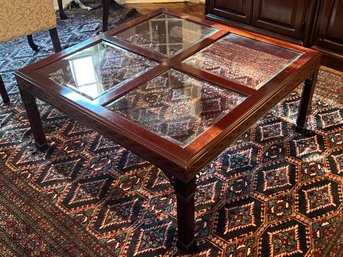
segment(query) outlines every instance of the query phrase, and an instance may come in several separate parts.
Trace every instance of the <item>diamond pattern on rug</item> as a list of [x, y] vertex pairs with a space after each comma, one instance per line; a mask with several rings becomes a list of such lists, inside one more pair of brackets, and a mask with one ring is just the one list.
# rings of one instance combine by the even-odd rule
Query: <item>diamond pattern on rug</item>
[[338, 208], [339, 204], [342, 200], [342, 197], [340, 193], [342, 189], [340, 184], [334, 181], [327, 180], [325, 179], [303, 185], [297, 192], [297, 207], [299, 212], [308, 217], [314, 219], [320, 217], [325, 214], [330, 213]]
[[[325, 252], [329, 245], [336, 244], [335, 246], [338, 247], [340, 246], [333, 239], [337, 237], [336, 232], [342, 230], [342, 225], [341, 223], [342, 219], [342, 215], [338, 215], [328, 218], [323, 218], [323, 219], [313, 223], [311, 227], [313, 232], [312, 235], [313, 235], [311, 239], [315, 246], [313, 256], [321, 256], [323, 252]], [[338, 248], [332, 247], [333, 251], [329, 252], [327, 256], [339, 256]]]
[[174, 221], [175, 220], [167, 219], [162, 220], [157, 223], [148, 224], [144, 224], [139, 227], [132, 235], [133, 242], [128, 249], [126, 256], [157, 256], [169, 249], [172, 243], [171, 236], [176, 229], [173, 224], [175, 224]]
[[212, 208], [221, 194], [223, 185], [222, 181], [219, 180], [215, 178], [211, 178], [204, 181], [201, 181], [197, 183], [197, 189], [195, 197], [196, 201], [195, 205], [195, 209], [196, 211], [205, 212], [209, 209]]
[[75, 183], [71, 184], [66, 190], [65, 196], [62, 195], [63, 199], [60, 204], [65, 208], [71, 210], [84, 208], [90, 205], [97, 203], [104, 198], [108, 191], [113, 181], [112, 175], [104, 174], [98, 174], [100, 175], [89, 177], [83, 178], [79, 180]]
[[298, 225], [296, 225], [286, 229], [282, 229], [272, 232], [268, 232], [269, 238], [269, 244], [272, 246], [270, 250], [270, 256], [283, 256], [299, 254], [303, 254], [302, 250], [300, 248]]
[[337, 128], [338, 125], [338, 127], [342, 125], [343, 125], [343, 111], [335, 108], [336, 109], [329, 110], [325, 112], [318, 113], [317, 118], [316, 116], [317, 122], [317, 128], [319, 129], [323, 129], [327, 130], [333, 127]]
[[286, 135], [288, 135], [288, 132], [287, 123], [281, 120], [276, 120], [278, 121], [270, 122], [267, 124], [262, 124], [256, 127], [256, 141], [259, 142], [266, 142], [277, 139], [280, 139]]
[[144, 200], [142, 197], [122, 197], [115, 200], [110, 200], [105, 203], [102, 207], [93, 214], [94, 219], [91, 229], [97, 233], [101, 235], [106, 233], [111, 232], [129, 227], [137, 221], [141, 211]]
[[38, 172], [33, 184], [41, 188], [45, 188], [45, 187], [49, 188], [56, 187], [60, 186], [75, 179], [83, 165], [85, 161], [85, 159], [81, 157], [70, 158], [65, 160], [64, 159], [55, 161], [50, 165], [42, 167], [42, 171]]
[[308, 135], [305, 137], [302, 136], [294, 138], [289, 144], [290, 146], [290, 154], [295, 157], [303, 159], [315, 156], [322, 153], [324, 145], [323, 139], [321, 135]]
[[331, 169], [332, 172], [337, 174], [341, 176], [343, 176], [343, 150], [342, 150], [331, 153], [328, 157], [328, 161], [330, 165]]
[[234, 174], [236, 173], [245, 171], [252, 168], [252, 167], [256, 165], [256, 161], [258, 150], [259, 149], [253, 146], [247, 146], [249, 147], [244, 147], [240, 149], [235, 150], [224, 153], [222, 171], [225, 175], [226, 173], [230, 174]]
[[219, 211], [216, 218], [217, 222], [216, 223], [215, 233], [219, 236], [227, 240], [231, 240], [240, 235], [245, 234], [249, 235], [257, 229], [263, 221], [262, 212], [263, 214], [263, 205], [257, 200], [248, 199], [244, 199], [234, 203], [226, 203]]
[[259, 242], [259, 248], [262, 249], [261, 256], [266, 257], [277, 257], [294, 256], [298, 257], [302, 256], [306, 256], [309, 248], [309, 239], [300, 235], [306, 235], [306, 227], [302, 224], [294, 220], [290, 220], [282, 223], [279, 225], [269, 227], [262, 235]]
[[[342, 97], [337, 89], [342, 88], [342, 76], [325, 70], [320, 70], [318, 82], [307, 123], [308, 133], [300, 134], [294, 131], [301, 93], [301, 87], [297, 88], [238, 138], [214, 160], [203, 168], [197, 175], [196, 218], [196, 236], [198, 251], [191, 256], [177, 250], [176, 243], [176, 199], [172, 184], [161, 170], [129, 151], [70, 118], [42, 101], [37, 101], [49, 143], [48, 151], [41, 153], [35, 149], [27, 118], [12, 71], [50, 55], [53, 51], [47, 32], [33, 37], [39, 45], [40, 51], [36, 53], [32, 51], [24, 38], [0, 44], [0, 51], [3, 57], [0, 61], [0, 71], [11, 99], [11, 106], [0, 106], [0, 204], [1, 208], [0, 221], [7, 230], [0, 229], [0, 252], [11, 257], [13, 249], [37, 256], [135, 256], [196, 257], [243, 256], [251, 257], [262, 256], [296, 256], [333, 257], [341, 253], [343, 224], [342, 212], [343, 138], [342, 113]], [[102, 13], [100, 9], [92, 11], [69, 12], [67, 21], [58, 21], [58, 28], [62, 46], [67, 47], [99, 33]], [[124, 9], [116, 9], [110, 20], [117, 19], [111, 26], [120, 22], [128, 11]], [[335, 94], [329, 95], [327, 88], [334, 89]], [[154, 83], [152, 87], [161, 87], [162, 83]], [[2, 182], [7, 177], [11, 179], [9, 183]], [[172, 98], [177, 101], [177, 93]]]
[[263, 194], [270, 195], [287, 190], [291, 190], [295, 183], [295, 167], [292, 163], [283, 162], [282, 163], [276, 164], [270, 166], [266, 166], [261, 169], [257, 171], [257, 191]]

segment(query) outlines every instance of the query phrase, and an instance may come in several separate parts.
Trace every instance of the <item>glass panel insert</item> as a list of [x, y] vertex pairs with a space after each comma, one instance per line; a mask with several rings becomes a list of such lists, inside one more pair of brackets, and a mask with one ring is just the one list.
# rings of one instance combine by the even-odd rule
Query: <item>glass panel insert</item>
[[40, 69], [39, 72], [53, 81], [59, 84], [70, 88], [91, 99], [95, 99], [125, 80], [131, 79], [158, 65], [158, 63], [146, 58], [113, 45], [105, 42], [101, 42], [93, 46], [89, 47]]
[[176, 70], [171, 69], [158, 76], [128, 93], [107, 106], [107, 108], [136, 123], [158, 135], [175, 143], [182, 147], [186, 146], [202, 133], [246, 99], [248, 97], [227, 89], [201, 80]]
[[182, 62], [187, 64], [206, 71], [213, 74], [232, 80], [240, 84], [254, 89], [258, 89], [283, 70], [301, 56], [304, 53], [291, 50], [244, 37], [232, 33], [200, 51]]
[[203, 39], [217, 32], [218, 30], [212, 27], [211, 27], [175, 17], [167, 14], [161, 14], [142, 23], [126, 30], [116, 35], [115, 36], [139, 46], [162, 54], [170, 57], [193, 45]]

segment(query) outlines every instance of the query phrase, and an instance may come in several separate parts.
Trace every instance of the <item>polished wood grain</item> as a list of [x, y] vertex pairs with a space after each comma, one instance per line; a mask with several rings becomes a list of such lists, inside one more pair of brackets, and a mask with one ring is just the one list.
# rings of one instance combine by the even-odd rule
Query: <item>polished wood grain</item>
[[[87, 125], [106, 137], [118, 143], [159, 167], [170, 177], [174, 177], [174, 187], [177, 197], [178, 246], [185, 251], [192, 251], [196, 248], [194, 236], [195, 223], [194, 218], [194, 196], [196, 188], [196, 175], [198, 171], [214, 158], [272, 107], [289, 94], [298, 84], [307, 79], [306, 88], [303, 93], [300, 112], [297, 124], [303, 130], [305, 125], [304, 118], [309, 107], [320, 63], [321, 54], [314, 50], [305, 48], [301, 46], [262, 36], [185, 14], [161, 9], [131, 21], [103, 34], [60, 52], [36, 63], [23, 68], [15, 73], [25, 107], [26, 108], [36, 143], [40, 148], [44, 148], [46, 142], [39, 115], [34, 98], [37, 97], [50, 104], [75, 119]], [[171, 68], [194, 75], [198, 79], [214, 83], [246, 95], [247, 99], [196, 138], [184, 148], [150, 131], [114, 112], [105, 107], [107, 103], [111, 102], [153, 77]], [[59, 85], [44, 76], [37, 70], [88, 47], [96, 44], [104, 40], [144, 56], [152, 57], [159, 61], [160, 65], [129, 82], [120, 84], [116, 89], [106, 93], [98, 99], [89, 99], [69, 88]], [[232, 33], [303, 53], [300, 57], [257, 90], [246, 87], [233, 81], [191, 67], [181, 63], [184, 59], [226, 35]], [[169, 58], [140, 48], [117, 37], [117, 34], [146, 20], [161, 13], [177, 16], [190, 21], [210, 26], [216, 27], [219, 31], [205, 40], [198, 42], [181, 53]], [[263, 44], [254, 46], [258, 51], [273, 51]], [[288, 51], [274, 52], [282, 57], [287, 57]]]
[[301, 40], [302, 31], [302, 27], [305, 22], [304, 18], [304, 14], [306, 10], [307, 6], [307, 0], [290, 0], [286, 1], [280, 0], [254, 0], [254, 10], [252, 20], [252, 25], [256, 27], [279, 33], [294, 38]]
[[321, 1], [318, 7], [318, 12], [313, 34], [313, 45], [312, 47], [317, 49], [325, 53], [325, 58], [323, 58], [323, 65], [329, 66], [338, 70], [343, 71], [343, 0], [324, 0], [326, 1]]
[[207, 2], [206, 11], [206, 13], [210, 13], [218, 16], [221, 17], [240, 22], [241, 23], [250, 24], [251, 22], [252, 16], [253, 0], [237, 0], [233, 1], [221, 0], [211, 0]]
[[[242, 0], [238, 1], [234, 0], [225, 0], [225, 5], [222, 1], [212, 0], [206, 0], [206, 17], [219, 22], [258, 33], [279, 38], [288, 41], [304, 45], [308, 44], [311, 31], [311, 26], [309, 22], [313, 19], [312, 14], [315, 9], [316, 4], [316, 0], [302, 0], [298, 1], [294, 0], [287, 1], [279, 0]], [[237, 6], [237, 2], [241, 2], [241, 6]], [[234, 7], [238, 7], [242, 10], [231, 8]]]

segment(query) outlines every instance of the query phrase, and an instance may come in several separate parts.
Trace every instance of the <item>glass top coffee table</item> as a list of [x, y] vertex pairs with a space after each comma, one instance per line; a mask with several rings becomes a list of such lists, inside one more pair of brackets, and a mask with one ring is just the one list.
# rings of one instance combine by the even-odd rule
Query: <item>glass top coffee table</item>
[[272, 107], [285, 97], [301, 82], [305, 81], [296, 128], [304, 130], [306, 115], [312, 96], [320, 63], [320, 53], [314, 50], [254, 34], [215, 23], [181, 14], [172, 13], [166, 10], [157, 10], [149, 15], [140, 17], [100, 36], [86, 41], [24, 68], [15, 73], [20, 91], [32, 129], [37, 147], [43, 150], [48, 147], [35, 99], [37, 97], [54, 106], [71, 117], [82, 122], [108, 138], [118, 143], [162, 169], [172, 180], [177, 197], [178, 247], [189, 252], [195, 248], [194, 227], [194, 198], [196, 187], [196, 173], [214, 158]]

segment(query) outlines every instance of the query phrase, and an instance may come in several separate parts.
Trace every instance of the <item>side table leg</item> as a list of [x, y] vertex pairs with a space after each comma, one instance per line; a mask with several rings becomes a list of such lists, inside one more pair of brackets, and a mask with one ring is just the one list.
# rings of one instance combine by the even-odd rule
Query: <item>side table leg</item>
[[305, 80], [304, 88], [303, 89], [301, 101], [298, 115], [296, 123], [296, 131], [299, 132], [304, 132], [305, 130], [305, 124], [306, 118], [312, 98], [318, 74], [318, 69], [317, 71], [310, 76], [310, 77]]
[[195, 223], [194, 216], [195, 214], [194, 199], [196, 187], [196, 178], [194, 178], [188, 182], [183, 182], [176, 178], [174, 178], [174, 188], [176, 193], [177, 199], [177, 220], [178, 234], [177, 245], [179, 249], [187, 252], [191, 252], [196, 250], [196, 244], [194, 236], [195, 228]]
[[3, 100], [3, 103], [7, 105], [9, 105], [10, 104], [10, 100], [7, 92], [3, 81], [1, 75], [0, 76], [0, 94]]
[[25, 107], [30, 124], [32, 132], [34, 136], [35, 142], [36, 147], [40, 150], [43, 151], [47, 149], [48, 147], [44, 131], [43, 130], [42, 124], [39, 112], [37, 106], [35, 97], [34, 97], [30, 94], [22, 90], [20, 90], [20, 95]]
[[102, 0], [103, 6], [103, 32], [106, 32], [108, 29], [108, 22], [109, 12], [110, 4], [110, 0]]
[[67, 19], [67, 17], [64, 11], [63, 6], [62, 0], [58, 0], [58, 6], [60, 15], [60, 19], [62, 20]]

